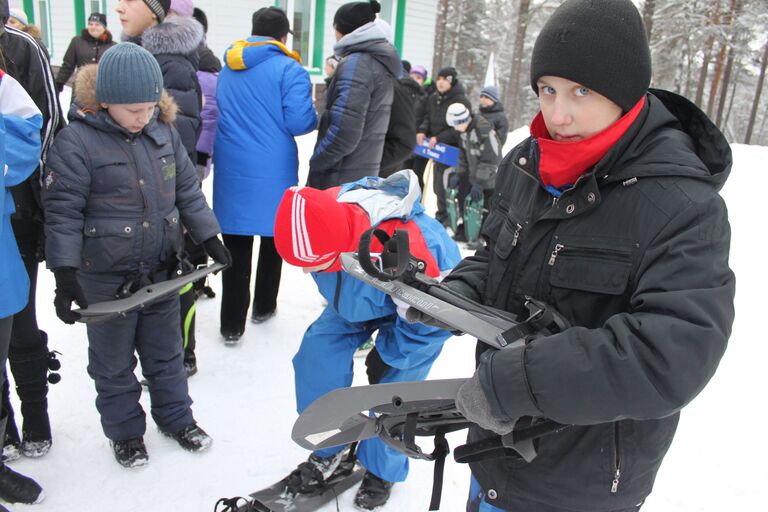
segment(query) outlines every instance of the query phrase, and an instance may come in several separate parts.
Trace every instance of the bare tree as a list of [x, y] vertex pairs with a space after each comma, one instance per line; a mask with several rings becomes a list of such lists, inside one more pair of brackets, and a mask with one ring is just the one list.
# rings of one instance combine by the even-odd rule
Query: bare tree
[[760, 104], [760, 99], [766, 72], [766, 68], [768, 64], [768, 42], [766, 42], [760, 66], [760, 71], [757, 86], [747, 127], [744, 143], [746, 144], [750, 144], [757, 111]]

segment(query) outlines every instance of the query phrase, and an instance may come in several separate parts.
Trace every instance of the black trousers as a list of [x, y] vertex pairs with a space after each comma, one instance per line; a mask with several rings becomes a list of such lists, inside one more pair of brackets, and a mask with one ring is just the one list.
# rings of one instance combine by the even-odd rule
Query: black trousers
[[446, 204], [446, 192], [443, 177], [444, 173], [448, 166], [435, 162], [433, 168], [433, 190], [436, 196], [437, 202], [437, 210], [435, 217], [438, 221], [443, 222], [447, 219]]
[[402, 164], [401, 169], [412, 169], [416, 175], [418, 179], [419, 185], [423, 193], [424, 188], [424, 184], [423, 179], [426, 166], [429, 160], [418, 156], [414, 156], [407, 160]]
[[[253, 236], [233, 235], [223, 234], [223, 242], [230, 252], [232, 259], [232, 265], [222, 272], [222, 294], [220, 320], [220, 329], [223, 334], [244, 332], [247, 313], [251, 301], [250, 289]], [[271, 313], [275, 310], [281, 275], [282, 261], [275, 247], [273, 237], [261, 236], [253, 298], [253, 306], [252, 315], [262, 315]]]

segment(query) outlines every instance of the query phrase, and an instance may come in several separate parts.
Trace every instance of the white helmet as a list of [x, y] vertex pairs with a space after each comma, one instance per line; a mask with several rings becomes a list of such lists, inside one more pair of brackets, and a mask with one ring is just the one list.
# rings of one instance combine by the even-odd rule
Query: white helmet
[[465, 123], [469, 121], [471, 116], [469, 109], [463, 103], [454, 103], [448, 106], [446, 113], [446, 122], [449, 126], [454, 127]]

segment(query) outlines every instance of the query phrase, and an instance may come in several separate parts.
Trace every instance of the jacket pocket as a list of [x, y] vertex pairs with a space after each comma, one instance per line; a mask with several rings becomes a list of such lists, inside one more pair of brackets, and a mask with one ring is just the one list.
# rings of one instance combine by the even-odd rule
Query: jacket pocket
[[83, 269], [92, 272], [121, 271], [132, 269], [134, 261], [135, 222], [127, 220], [113, 219], [86, 219], [84, 226], [84, 238], [82, 252], [82, 261]]
[[183, 236], [180, 218], [178, 209], [174, 208], [164, 219], [163, 248], [161, 258], [164, 263], [176, 263], [176, 256], [183, 246]]
[[551, 269], [549, 280], [551, 286], [608, 295], [621, 295], [626, 291], [632, 270], [633, 257], [636, 244], [628, 241], [598, 239], [586, 237], [570, 237], [556, 236], [547, 263]]
[[155, 166], [157, 174], [159, 189], [164, 197], [169, 198], [175, 197], [177, 166], [173, 149], [170, 143], [159, 149], [156, 158]]

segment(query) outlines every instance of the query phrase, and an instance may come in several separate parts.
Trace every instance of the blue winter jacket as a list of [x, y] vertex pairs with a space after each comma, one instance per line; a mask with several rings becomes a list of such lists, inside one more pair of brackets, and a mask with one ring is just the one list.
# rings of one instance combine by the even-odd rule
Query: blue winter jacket
[[[410, 324], [403, 318], [407, 307], [404, 303], [396, 304], [391, 297], [344, 272], [321, 272], [312, 274], [322, 295], [344, 320], [351, 323], [364, 323], [389, 317], [395, 324], [395, 335], [393, 341], [383, 345], [377, 342], [377, 349], [383, 361], [395, 368], [405, 369], [414, 367], [435, 356], [442, 349], [442, 343], [451, 335], [447, 331], [422, 324]], [[385, 180], [381, 178], [365, 178], [342, 187], [337, 201], [354, 203], [362, 207], [368, 214], [373, 227], [389, 219], [397, 218], [416, 223], [442, 274], [446, 274], [462, 259], [457, 246], [440, 223], [425, 213], [419, 199], [421, 194], [415, 174], [411, 171], [400, 171]], [[385, 190], [387, 194], [365, 193], [372, 190]]]
[[3, 216], [0, 220], [0, 296], [0, 318], [5, 318], [18, 312], [27, 304], [29, 292], [29, 280], [21, 258], [11, 225], [10, 219], [15, 210], [10, 188], [24, 181], [35, 169], [39, 163], [41, 147], [40, 131], [42, 124], [42, 116], [33, 101], [20, 85], [11, 77], [0, 71], [0, 167], [3, 171], [0, 175], [0, 212]]
[[214, 210], [225, 234], [272, 236], [276, 211], [285, 189], [298, 183], [298, 152], [294, 137], [315, 130], [317, 119], [311, 97], [311, 85], [307, 71], [302, 67], [299, 56], [274, 39], [258, 36], [232, 43], [225, 53], [225, 66], [219, 75], [217, 91], [219, 114], [214, 150]]
[[73, 267], [85, 272], [151, 272], [174, 267], [183, 242], [182, 224], [194, 242], [200, 243], [220, 233], [218, 224], [202, 193], [195, 169], [174, 126], [176, 107], [174, 100], [164, 90], [153, 117], [140, 133], [132, 134], [113, 120], [106, 111], [100, 108], [95, 96], [95, 65], [81, 68], [76, 81], [76, 97], [69, 114], [70, 125], [58, 134], [47, 157], [42, 198], [45, 210], [46, 260], [48, 268]]

